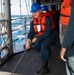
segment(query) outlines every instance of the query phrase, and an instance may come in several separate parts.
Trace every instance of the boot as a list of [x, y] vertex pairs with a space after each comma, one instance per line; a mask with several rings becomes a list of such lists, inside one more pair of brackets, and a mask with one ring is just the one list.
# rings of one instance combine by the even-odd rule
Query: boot
[[49, 73], [49, 68], [47, 66], [48, 62], [42, 62], [42, 66], [41, 69], [36, 72], [35, 71], [35, 75], [43, 75]]

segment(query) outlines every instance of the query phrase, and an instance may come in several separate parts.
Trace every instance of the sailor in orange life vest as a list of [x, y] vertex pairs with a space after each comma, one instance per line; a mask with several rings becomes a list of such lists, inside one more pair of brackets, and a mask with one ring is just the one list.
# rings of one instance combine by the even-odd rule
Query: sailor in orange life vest
[[52, 20], [50, 14], [47, 13], [43, 14], [42, 13], [41, 7], [39, 3], [33, 3], [31, 7], [32, 17], [33, 15], [33, 20], [30, 25], [30, 32], [29, 32], [27, 41], [26, 46], [25, 46], [27, 50], [31, 48], [31, 44], [34, 43], [36, 43], [34, 45], [35, 49], [39, 51], [40, 52], [40, 56], [42, 63], [41, 69], [38, 71], [34, 73], [37, 75], [43, 75], [47, 73], [49, 73], [48, 63], [49, 55], [50, 48], [53, 43], [56, 39], [58, 35], [58, 31], [56, 30], [54, 25], [52, 24]]
[[60, 31], [59, 35], [60, 39], [60, 44], [62, 44], [65, 33], [67, 28], [70, 17], [71, 8], [72, 2], [72, 0], [63, 0], [62, 4], [61, 4], [60, 17], [60, 23], [59, 30], [60, 28], [59, 32]]
[[[64, 4], [68, 4], [69, 5], [64, 5], [65, 7], [66, 8], [62, 11], [65, 11], [66, 14], [62, 16], [61, 24], [62, 23], [67, 23], [68, 27], [67, 25], [67, 29], [63, 40], [61, 52], [60, 50], [60, 58], [64, 61], [66, 62], [66, 69], [67, 75], [74, 75], [74, 32], [73, 34], [74, 30], [74, 0], [70, 0], [64, 0]], [[71, 12], [71, 16], [70, 14], [70, 12]], [[69, 22], [69, 23], [68, 25], [68, 20]], [[72, 1], [72, 5], [71, 2], [71, 1]], [[70, 22], [69, 19], [69, 18], [70, 18]], [[68, 16], [70, 15], [70, 16], [70, 17]], [[70, 10], [70, 9], [71, 9], [72, 10]], [[67, 11], [68, 11], [68, 12], [67, 13]], [[65, 18], [65, 16], [66, 16], [66, 17]]]
[[[59, 19], [60, 13], [58, 9], [56, 9], [56, 6], [52, 4], [48, 6], [49, 12], [51, 13], [53, 20], [55, 24], [55, 26], [58, 30], [59, 32]], [[58, 37], [59, 39], [59, 36]]]

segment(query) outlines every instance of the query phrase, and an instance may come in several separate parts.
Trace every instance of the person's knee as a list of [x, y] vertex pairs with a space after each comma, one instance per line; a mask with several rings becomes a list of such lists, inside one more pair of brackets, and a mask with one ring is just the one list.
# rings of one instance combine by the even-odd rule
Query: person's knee
[[41, 48], [42, 49], [43, 49], [47, 48], [47, 44], [46, 43], [42, 43]]

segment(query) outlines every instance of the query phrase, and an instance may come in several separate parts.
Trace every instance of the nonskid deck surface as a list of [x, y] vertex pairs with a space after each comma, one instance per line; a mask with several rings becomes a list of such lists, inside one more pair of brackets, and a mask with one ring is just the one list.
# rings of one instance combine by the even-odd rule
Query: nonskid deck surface
[[[31, 50], [25, 53], [24, 54], [24, 55], [21, 60], [14, 72], [15, 74], [12, 75], [34, 75], [34, 72], [38, 70], [41, 66], [41, 61], [39, 55], [39, 51], [38, 53], [35, 49], [31, 49]], [[65, 66], [65, 62], [64, 62], [61, 60], [59, 54], [60, 56], [60, 46], [61, 45], [57, 44], [53, 46], [52, 46], [51, 50], [51, 54], [49, 60], [49, 64], [48, 64], [50, 71], [50, 73], [46, 75], [66, 75]], [[0, 70], [3, 72], [8, 72], [12, 73], [12, 72], [14, 69], [16, 65], [23, 53], [19, 53], [21, 54], [18, 54], [14, 56], [4, 65], [3, 66]], [[10, 74], [6, 74], [4, 75], [8, 75]], [[1, 75], [1, 72], [0, 74]]]

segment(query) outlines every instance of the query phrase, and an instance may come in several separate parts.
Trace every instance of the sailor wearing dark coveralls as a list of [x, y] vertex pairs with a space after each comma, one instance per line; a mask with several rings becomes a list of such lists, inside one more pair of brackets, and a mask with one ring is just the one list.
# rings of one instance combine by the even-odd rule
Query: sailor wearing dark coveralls
[[32, 17], [33, 15], [33, 20], [30, 25], [30, 31], [28, 35], [27, 43], [26, 44], [26, 48], [27, 50], [31, 48], [31, 44], [34, 43], [36, 44], [34, 46], [36, 49], [37, 50], [40, 52], [40, 56], [42, 64], [42, 66], [40, 70], [34, 73], [37, 75], [43, 75], [47, 73], [49, 73], [48, 62], [49, 57], [49, 53], [50, 47], [57, 38], [58, 36], [58, 32], [55, 28], [55, 26], [52, 26], [52, 21], [50, 17], [50, 15], [46, 14], [40, 14], [42, 13], [40, 4], [36, 3], [33, 3], [31, 7]]
[[[74, 75], [74, 0], [72, 0], [72, 6], [70, 19], [66, 32], [64, 38], [61, 51], [60, 54], [61, 59], [66, 62], [66, 67], [67, 75]], [[64, 58], [64, 56], [65, 56], [65, 57]]]

